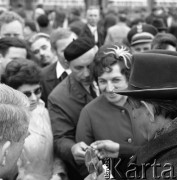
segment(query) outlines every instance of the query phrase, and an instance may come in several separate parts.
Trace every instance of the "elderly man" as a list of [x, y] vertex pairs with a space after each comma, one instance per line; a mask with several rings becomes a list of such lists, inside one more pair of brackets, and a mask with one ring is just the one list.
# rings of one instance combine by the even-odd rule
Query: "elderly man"
[[17, 161], [22, 152], [23, 147], [25, 140], [26, 137], [28, 133], [29, 117], [29, 102], [26, 96], [20, 92], [13, 89], [3, 84], [0, 84], [0, 112], [1, 116], [0, 121], [0, 171], [0, 178], [4, 179], [13, 180], [15, 177], [17, 173]]
[[17, 37], [23, 39], [24, 39], [24, 21], [19, 15], [14, 12], [10, 11], [7, 11], [3, 13], [0, 16], [0, 35], [1, 39], [3, 37]]
[[70, 70], [68, 68], [68, 64], [64, 56], [63, 52], [67, 45], [68, 46], [73, 40], [74, 39], [78, 38], [77, 37], [75, 34], [70, 31], [66, 29], [61, 29], [63, 28], [53, 31], [50, 37], [50, 41], [52, 46], [53, 51], [57, 54], [58, 60], [54, 63], [42, 69], [42, 77], [41, 84], [43, 89], [42, 94], [42, 98], [44, 101], [47, 106], [47, 100], [48, 96], [53, 89], [58, 84], [70, 74]]
[[34, 54], [35, 57], [38, 64], [42, 67], [44, 67], [53, 63], [57, 61], [57, 58], [52, 49], [51, 43], [50, 42], [50, 38], [48, 34], [42, 33], [38, 33], [36, 34], [30, 39], [31, 49]]
[[90, 76], [90, 72], [89, 67], [93, 60], [98, 48], [97, 47], [92, 40], [86, 37], [80, 37], [69, 44], [64, 51], [64, 55], [69, 64], [69, 69], [70, 67], [72, 73], [53, 90], [48, 99], [48, 107], [52, 125], [54, 137], [54, 146], [56, 155], [60, 157], [64, 160], [66, 164], [69, 169], [69, 175], [71, 179], [82, 179], [78, 174], [78, 164], [84, 160], [85, 150], [87, 146], [84, 142], [76, 143], [75, 140], [75, 135], [76, 127], [81, 109], [97, 95], [93, 92], [93, 88], [92, 80]]
[[127, 36], [127, 38], [131, 47], [133, 53], [136, 52], [143, 52], [151, 49], [151, 43], [154, 37], [158, 32], [158, 30], [153, 26], [149, 24], [140, 24], [136, 26], [134, 26], [132, 27]]

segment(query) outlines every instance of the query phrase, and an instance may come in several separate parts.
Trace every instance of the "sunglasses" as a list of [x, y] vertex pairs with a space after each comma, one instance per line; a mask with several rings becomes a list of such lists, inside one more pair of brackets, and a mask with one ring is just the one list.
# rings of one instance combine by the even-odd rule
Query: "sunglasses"
[[21, 93], [25, 94], [29, 99], [29, 96], [30, 98], [33, 93], [37, 96], [37, 95], [41, 94], [42, 90], [42, 89], [43, 88], [39, 87], [37, 88], [33, 91], [25, 91]]

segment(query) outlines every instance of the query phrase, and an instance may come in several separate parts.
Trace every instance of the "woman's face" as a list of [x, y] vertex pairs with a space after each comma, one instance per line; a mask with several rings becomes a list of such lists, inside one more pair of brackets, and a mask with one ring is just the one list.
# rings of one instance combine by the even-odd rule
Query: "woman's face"
[[98, 83], [100, 91], [102, 92], [109, 102], [110, 102], [116, 105], [120, 105], [120, 101], [121, 103], [124, 98], [126, 97], [115, 93], [113, 92], [117, 90], [122, 90], [127, 88], [128, 85], [127, 82], [125, 75], [124, 76], [121, 72], [121, 69], [119, 65], [117, 64], [116, 64], [112, 66], [111, 65], [112, 71], [105, 72], [100, 76], [98, 78]]
[[35, 85], [28, 84], [24, 84], [18, 88], [18, 90], [25, 94], [28, 98], [30, 102], [30, 109], [31, 111], [35, 109], [37, 106], [39, 100], [41, 96], [41, 88], [40, 84], [33, 84]]

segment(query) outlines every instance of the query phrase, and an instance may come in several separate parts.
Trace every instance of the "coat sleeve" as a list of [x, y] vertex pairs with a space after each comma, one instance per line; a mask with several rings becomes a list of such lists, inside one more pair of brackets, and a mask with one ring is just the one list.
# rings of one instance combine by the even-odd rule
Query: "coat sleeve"
[[88, 112], [86, 108], [83, 108], [83, 110], [81, 112], [77, 126], [76, 133], [76, 142], [80, 142], [81, 141], [85, 142], [88, 146], [89, 145], [93, 142], [94, 142], [93, 132], [90, 117]]
[[134, 155], [140, 147], [141, 146], [133, 146], [129, 144], [125, 144], [121, 143], [120, 145], [119, 156], [122, 155], [123, 156], [127, 156]]
[[56, 100], [55, 97], [49, 96], [48, 103], [49, 114], [50, 116], [53, 134], [54, 140], [54, 149], [57, 156], [62, 157], [62, 159], [71, 163], [71, 162], [73, 159], [72, 153], [71, 152], [71, 148], [75, 143], [75, 128], [73, 123], [70, 117], [68, 116], [66, 111], [59, 105], [58, 105]]

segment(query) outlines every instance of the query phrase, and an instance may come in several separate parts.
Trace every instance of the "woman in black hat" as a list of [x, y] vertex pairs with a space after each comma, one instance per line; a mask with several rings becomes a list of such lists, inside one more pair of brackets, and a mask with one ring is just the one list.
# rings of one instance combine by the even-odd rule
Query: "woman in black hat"
[[[132, 67], [132, 71], [130, 76], [128, 89], [117, 92], [120, 94], [129, 96], [133, 100], [135, 107], [141, 108], [146, 107], [149, 113], [149, 118], [144, 119], [136, 124], [141, 128], [144, 129], [149, 138], [149, 142], [144, 146], [140, 148], [129, 164], [125, 175], [127, 179], [141, 179], [139, 178], [148, 179], [166, 179], [164, 178], [173, 179], [177, 177], [177, 143], [176, 139], [177, 135], [177, 101], [176, 103], [177, 95], [177, 80], [176, 76], [177, 68], [176, 54], [172, 53], [168, 51], [164, 54], [160, 54], [160, 51], [146, 52], [148, 53], [135, 54], [133, 57], [134, 62]], [[94, 142], [91, 146], [96, 149], [96, 153], [100, 158], [109, 157], [118, 157], [120, 146], [119, 144], [109, 140], [105, 140]]]

